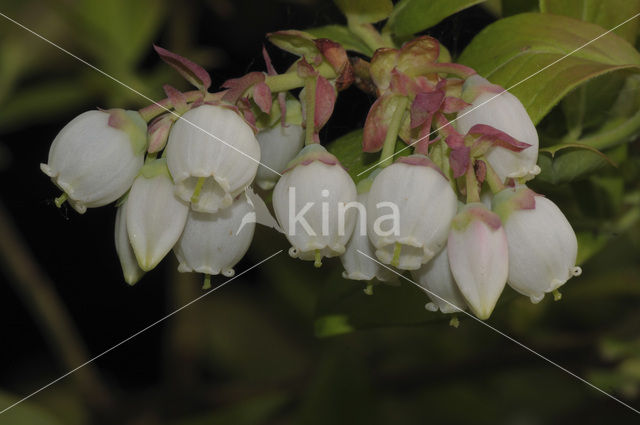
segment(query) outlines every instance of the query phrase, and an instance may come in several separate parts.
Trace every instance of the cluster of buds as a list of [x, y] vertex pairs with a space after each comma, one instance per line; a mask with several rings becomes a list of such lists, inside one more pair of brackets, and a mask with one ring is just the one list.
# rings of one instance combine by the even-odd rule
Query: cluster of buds
[[[427, 309], [450, 314], [467, 308], [480, 319], [489, 318], [506, 284], [537, 302], [581, 272], [576, 266], [577, 242], [573, 230], [557, 206], [525, 185], [537, 173], [538, 137], [534, 124], [517, 98], [466, 67], [449, 62], [448, 55], [432, 37], [420, 37], [399, 48], [379, 48], [369, 63], [361, 58], [349, 58], [340, 44], [296, 31], [282, 31], [268, 35], [273, 44], [299, 57], [286, 73], [278, 75], [264, 49], [267, 72], [254, 72], [224, 83], [220, 92], [208, 93], [212, 81], [206, 71], [189, 60], [157, 47], [158, 54], [199, 89], [187, 94], [165, 85], [166, 99], [139, 111], [110, 110], [85, 112], [66, 125], [53, 142], [44, 171], [64, 193], [55, 203], [67, 202], [79, 212], [117, 201], [115, 245], [127, 283], [134, 284], [173, 250], [179, 262], [179, 271], [205, 273], [207, 286], [211, 275], [233, 276], [233, 269], [250, 247], [256, 221], [282, 231], [291, 244], [290, 256], [322, 265], [323, 258], [339, 257], [345, 269], [342, 277], [366, 282], [369, 295], [374, 281], [396, 283], [394, 276], [409, 272], [432, 300]], [[321, 145], [319, 132], [331, 116], [339, 92], [353, 83], [377, 97], [365, 121], [362, 151], [381, 152], [381, 159], [357, 185], [338, 159]], [[263, 191], [271, 191], [275, 220], [262, 200], [252, 190], [253, 183]], [[408, 145], [396, 152], [398, 138]], [[396, 156], [411, 148], [413, 154]]]

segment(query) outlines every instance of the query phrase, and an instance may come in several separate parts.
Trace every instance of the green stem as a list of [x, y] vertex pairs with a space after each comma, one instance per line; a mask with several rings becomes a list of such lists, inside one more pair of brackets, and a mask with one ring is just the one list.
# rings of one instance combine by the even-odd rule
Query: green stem
[[486, 180], [491, 190], [494, 194], [499, 192], [505, 189], [505, 186], [493, 168], [484, 157], [482, 159], [486, 166]]
[[468, 168], [466, 174], [466, 181], [467, 203], [480, 202], [480, 196], [477, 179], [476, 178], [474, 169], [473, 164], [473, 160], [471, 160]]
[[[294, 71], [276, 75], [265, 77], [265, 82], [270, 89], [272, 93], [288, 91], [305, 86], [306, 79], [298, 75], [294, 67]], [[315, 68], [319, 75], [325, 78], [330, 79], [336, 78], [335, 70], [327, 62], [323, 62], [316, 68]]]
[[576, 143], [587, 145], [595, 148], [601, 150], [614, 147], [621, 144], [628, 142], [630, 138], [636, 134], [640, 128], [640, 110], [637, 113], [622, 123], [611, 124], [611, 130], [601, 132], [579, 140]]
[[395, 107], [391, 121], [389, 124], [386, 135], [381, 154], [381, 160], [380, 167], [385, 167], [389, 165], [393, 162], [393, 156], [395, 152], [395, 148], [400, 127], [405, 111], [409, 104], [409, 99], [406, 97], [397, 97], [394, 99]]
[[306, 119], [305, 120], [305, 146], [315, 143], [314, 139], [315, 123], [315, 113], [316, 95], [317, 77], [310, 77], [306, 79], [305, 88]]

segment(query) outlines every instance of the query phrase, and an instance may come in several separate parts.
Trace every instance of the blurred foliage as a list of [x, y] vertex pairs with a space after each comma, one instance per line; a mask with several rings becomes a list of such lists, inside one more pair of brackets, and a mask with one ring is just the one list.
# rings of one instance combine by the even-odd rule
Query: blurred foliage
[[[0, 417], [0, 425], [113, 423], [132, 424], [301, 424], [472, 423], [476, 424], [635, 423], [638, 416], [472, 320], [461, 316], [459, 329], [448, 325], [449, 317], [424, 310], [428, 297], [409, 282], [398, 279], [398, 286], [378, 285], [366, 296], [362, 283], [342, 279], [338, 259], [327, 260], [320, 274], [309, 263], [288, 259], [286, 240], [260, 228], [246, 264], [252, 265], [280, 249], [286, 250], [255, 271], [170, 318], [160, 335], [162, 351], [152, 351], [145, 336], [120, 348], [123, 360], [105, 371], [121, 402], [108, 418], [90, 411], [71, 381], [61, 381]], [[542, 144], [551, 151], [540, 155], [543, 172], [533, 186], [559, 204], [577, 230], [584, 275], [565, 286], [561, 303], [547, 297], [537, 305], [507, 289], [490, 324], [634, 406], [640, 406], [640, 317], [637, 306], [640, 295], [640, 146], [638, 139], [640, 101], [639, 56], [635, 48], [639, 24], [637, 19], [584, 49], [552, 71], [542, 73], [514, 89], [538, 123]], [[197, 34], [203, 22], [225, 23], [234, 8], [261, 19], [249, 1], [218, 0], [177, 2], [154, 0], [4, 0], [1, 11], [153, 99], [161, 98], [163, 82], [182, 86], [176, 74], [152, 55], [152, 42], [177, 51], [210, 69], [221, 66], [221, 53], [214, 47], [201, 46]], [[400, 37], [439, 25], [464, 25], [486, 10], [500, 19], [482, 31], [463, 53], [460, 60], [477, 68], [494, 82], [509, 86], [640, 11], [638, 1], [576, 0], [492, 0], [449, 16], [480, 1], [400, 0], [392, 11], [382, 2], [355, 2], [358, 7], [377, 3], [392, 17], [386, 28]], [[15, 140], [22, 140], [23, 132], [44, 122], [58, 126], [85, 108], [146, 105], [142, 97], [5, 20], [0, 27], [0, 135], [11, 134], [0, 146], [0, 167]], [[374, 52], [347, 27], [334, 18], [338, 10], [320, 2], [284, 6], [321, 11], [309, 23], [315, 36], [333, 38], [366, 57]], [[0, 393], [0, 410], [60, 375], [49, 365], [24, 363], [17, 368], [20, 376], [0, 381], [15, 394]], [[329, 146], [354, 176], [378, 159], [360, 152], [361, 134], [354, 124]], [[128, 350], [137, 351], [150, 363], [159, 357], [165, 365], [159, 377], [139, 387], [123, 385], [119, 369], [138, 373]], [[171, 273], [167, 280], [170, 311], [200, 296], [195, 277]], [[135, 299], [110, 308], [129, 318], [135, 314], [123, 305], [146, 305], [144, 285], [161, 286], [160, 272], [155, 272], [125, 296]], [[83, 272], [95, 274], [95, 266], [80, 266], [68, 257], [62, 271], [49, 271], [64, 277]], [[583, 144], [603, 151], [617, 166], [588, 150], [557, 146]], [[33, 173], [33, 159], [12, 158]], [[117, 330], [123, 338], [138, 330], [127, 327]], [[84, 307], [85, 300], [68, 301]], [[144, 324], [157, 319], [145, 316]], [[295, 20], [289, 26], [302, 29]]]

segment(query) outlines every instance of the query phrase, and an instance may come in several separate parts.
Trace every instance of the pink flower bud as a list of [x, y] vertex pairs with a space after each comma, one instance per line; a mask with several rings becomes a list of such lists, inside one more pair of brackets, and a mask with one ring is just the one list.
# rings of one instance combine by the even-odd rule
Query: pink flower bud
[[490, 211], [481, 203], [472, 203], [464, 206], [452, 221], [447, 250], [452, 274], [460, 290], [472, 312], [480, 319], [485, 320], [490, 316], [505, 285], [507, 280], [509, 259], [506, 234], [498, 216]]

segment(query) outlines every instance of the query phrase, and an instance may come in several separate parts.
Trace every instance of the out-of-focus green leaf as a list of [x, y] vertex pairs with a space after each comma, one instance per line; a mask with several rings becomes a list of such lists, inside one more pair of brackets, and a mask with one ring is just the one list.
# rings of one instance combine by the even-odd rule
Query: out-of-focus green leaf
[[435, 25], [447, 17], [469, 7], [483, 2], [485, 0], [402, 0], [396, 4], [386, 25], [385, 29], [396, 35], [401, 36], [413, 34], [422, 31]]
[[583, 83], [598, 76], [618, 70], [640, 70], [640, 55], [637, 50], [623, 39], [612, 33], [602, 35], [605, 31], [599, 26], [562, 16], [536, 13], [527, 13], [499, 20], [479, 33], [461, 55], [460, 62], [475, 69], [493, 82], [507, 88], [520, 99], [534, 122], [538, 123], [566, 94]]
[[[583, 177], [588, 174], [605, 166], [609, 163], [599, 154], [586, 150], [574, 150], [568, 149], [557, 152], [553, 157], [546, 153], [541, 153], [538, 158], [538, 164], [542, 170], [537, 178], [543, 181], [554, 184], [559, 184], [569, 182]], [[626, 156], [626, 145], [604, 152], [610, 159], [617, 163], [623, 160]]]
[[592, 232], [577, 232], [576, 234], [578, 242], [578, 254], [576, 264], [581, 265], [585, 263], [590, 258], [602, 249], [610, 239], [607, 235], [601, 234], [596, 234]]
[[538, 0], [502, 0], [502, 16], [506, 17], [522, 13], [533, 12], [538, 12]]
[[[31, 401], [24, 401], [2, 414], [0, 422], [13, 425], [31, 425], [35, 424], [42, 425], [62, 425], [54, 416]], [[4, 409], [16, 402], [19, 401], [19, 397], [14, 396], [0, 390], [0, 410]]]
[[[540, 10], [545, 13], [569, 16], [573, 18], [597, 24], [608, 30], [620, 24], [640, 12], [640, 0], [540, 0]], [[614, 30], [617, 34], [631, 43], [634, 43], [637, 35], [640, 22], [636, 18]]]
[[359, 23], [373, 23], [378, 22], [388, 17], [391, 13], [393, 9], [393, 5], [391, 0], [334, 0], [334, 2], [342, 12], [349, 19]]
[[316, 38], [326, 38], [339, 43], [347, 50], [354, 51], [365, 55], [369, 57], [373, 55], [373, 51], [358, 37], [348, 28], [342, 25], [328, 25], [326, 26], [313, 28], [304, 30]]
[[92, 96], [92, 92], [85, 90], [78, 90], [78, 81], [70, 80], [45, 82], [40, 85], [33, 85], [21, 91], [16, 95], [9, 98], [3, 107], [3, 111], [0, 115], [0, 131], [6, 131], [26, 125], [31, 125], [49, 119], [55, 119], [58, 115], [73, 110], [86, 103]]
[[59, 12], [77, 32], [77, 41], [81, 43], [99, 59], [102, 65], [110, 69], [132, 68], [148, 50], [154, 35], [160, 25], [165, 14], [165, 2], [154, 0], [131, 1], [127, 0], [86, 0], [58, 7]]
[[[377, 163], [380, 159], [380, 153], [366, 153], [362, 151], [362, 140], [363, 130], [359, 129], [348, 133], [328, 144], [327, 149], [340, 160], [342, 164], [347, 170], [356, 183], [366, 177], [369, 173], [358, 176], [358, 174], [366, 170]], [[396, 152], [400, 152], [395, 156], [405, 156], [411, 154], [412, 148], [405, 149], [407, 145], [398, 140], [396, 147]]]

